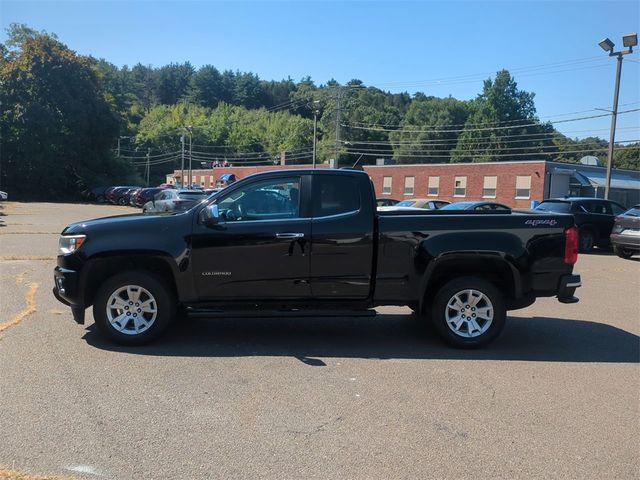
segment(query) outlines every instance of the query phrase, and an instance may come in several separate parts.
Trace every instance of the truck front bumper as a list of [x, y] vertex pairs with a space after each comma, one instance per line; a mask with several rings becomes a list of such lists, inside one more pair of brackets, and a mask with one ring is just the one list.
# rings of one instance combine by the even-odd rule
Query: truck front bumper
[[84, 324], [85, 310], [83, 299], [80, 293], [79, 284], [79, 275], [76, 271], [57, 266], [54, 270], [54, 281], [53, 294], [57, 300], [71, 308], [74, 320], [79, 324]]
[[576, 289], [581, 286], [581, 279], [580, 275], [572, 274], [561, 276], [559, 286], [557, 298], [562, 303], [576, 303], [580, 300], [574, 296]]

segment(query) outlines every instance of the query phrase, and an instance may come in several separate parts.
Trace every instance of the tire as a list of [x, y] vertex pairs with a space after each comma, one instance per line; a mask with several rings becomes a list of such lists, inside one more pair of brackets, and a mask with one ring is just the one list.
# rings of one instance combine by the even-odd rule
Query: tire
[[625, 259], [629, 259], [633, 256], [633, 252], [617, 246], [614, 246], [613, 249], [614, 253], [619, 257]]
[[593, 250], [596, 240], [595, 236], [592, 230], [588, 229], [581, 229], [579, 233], [579, 249], [581, 253], [589, 253]]
[[[175, 317], [176, 311], [176, 302], [172, 291], [165, 283], [156, 276], [150, 273], [137, 271], [127, 271], [108, 278], [99, 288], [94, 299], [93, 314], [96, 325], [100, 333], [113, 342], [124, 345], [140, 345], [148, 343], [159, 337]], [[147, 311], [143, 308], [146, 303]]]
[[96, 203], [101, 204], [105, 203], [105, 199], [103, 195], [98, 195], [96, 199]]
[[121, 206], [125, 206], [126, 204], [125, 198], [123, 197], [122, 197], [118, 199], [117, 204]]
[[[456, 348], [477, 348], [488, 344], [498, 336], [504, 327], [506, 318], [506, 308], [503, 296], [496, 286], [488, 281], [478, 277], [469, 276], [452, 280], [442, 286], [435, 296], [431, 308], [431, 322], [438, 333], [447, 343]], [[470, 313], [473, 320], [467, 320]], [[484, 312], [484, 316], [480, 315], [479, 310]]]

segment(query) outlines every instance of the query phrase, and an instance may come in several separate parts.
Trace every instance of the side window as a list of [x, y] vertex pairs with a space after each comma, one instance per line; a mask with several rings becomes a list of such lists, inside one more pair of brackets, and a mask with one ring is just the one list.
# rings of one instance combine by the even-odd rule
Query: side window
[[625, 209], [619, 205], [614, 203], [610, 204], [610, 205], [612, 209], [613, 215], [617, 215], [616, 216], [620, 215], [625, 212]]
[[605, 204], [601, 202], [589, 202], [584, 204], [584, 206], [585, 210], [589, 213], [596, 214], [611, 214], [610, 209], [609, 212]]
[[298, 218], [300, 210], [299, 206], [300, 178], [278, 178], [251, 184], [220, 198], [217, 202], [219, 208], [221, 220], [228, 222], [266, 220]]
[[356, 211], [360, 209], [360, 200], [359, 189], [356, 180], [350, 177], [334, 175], [315, 175], [313, 179], [313, 206], [312, 213], [313, 217], [321, 217]]

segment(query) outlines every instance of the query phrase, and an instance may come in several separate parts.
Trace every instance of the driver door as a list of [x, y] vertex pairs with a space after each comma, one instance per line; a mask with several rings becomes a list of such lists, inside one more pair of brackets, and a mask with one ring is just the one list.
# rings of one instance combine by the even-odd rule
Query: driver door
[[283, 175], [241, 184], [216, 200], [220, 214], [219, 222], [209, 227], [199, 224], [195, 227], [192, 245], [192, 266], [199, 298], [203, 301], [230, 300], [251, 300], [297, 299], [310, 297], [309, 281], [311, 220], [301, 207], [300, 201], [304, 175]]

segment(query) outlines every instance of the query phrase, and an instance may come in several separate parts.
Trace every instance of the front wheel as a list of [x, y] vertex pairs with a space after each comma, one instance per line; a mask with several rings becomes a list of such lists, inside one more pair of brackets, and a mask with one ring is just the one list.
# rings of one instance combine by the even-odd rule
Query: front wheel
[[96, 325], [101, 333], [116, 343], [127, 345], [139, 345], [147, 343], [158, 337], [175, 317], [176, 303], [173, 293], [160, 279], [152, 274], [144, 272], [128, 271], [114, 276], [106, 280], [99, 288], [94, 300], [93, 314]]
[[487, 344], [496, 338], [503, 328], [506, 320], [506, 309], [504, 300], [502, 295], [495, 285], [481, 278], [475, 277], [462, 277], [448, 282], [440, 288], [433, 300], [431, 311], [431, 322], [444, 340], [451, 345], [457, 348], [476, 348]]
[[616, 246], [614, 246], [613, 249], [615, 254], [619, 257], [625, 259], [629, 259], [633, 256], [633, 252], [629, 250]]

